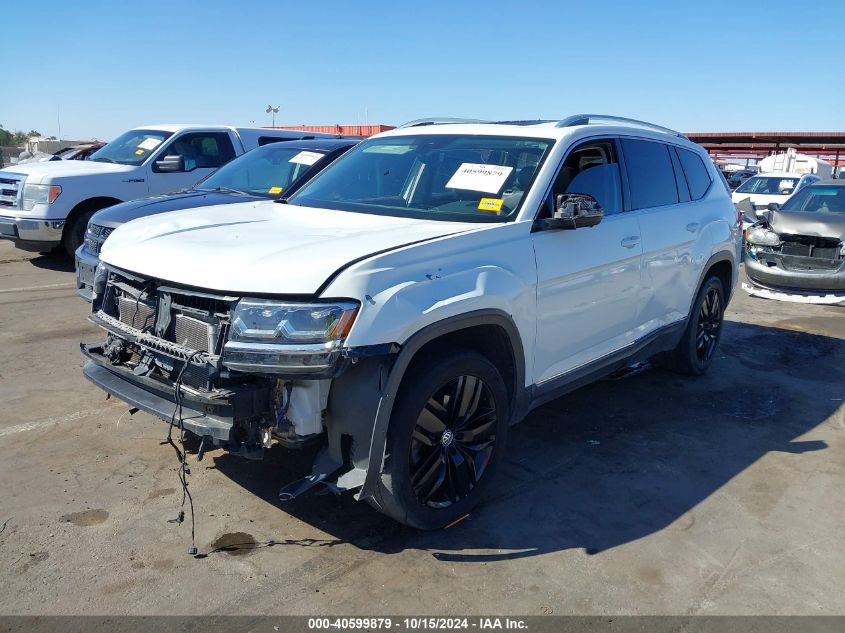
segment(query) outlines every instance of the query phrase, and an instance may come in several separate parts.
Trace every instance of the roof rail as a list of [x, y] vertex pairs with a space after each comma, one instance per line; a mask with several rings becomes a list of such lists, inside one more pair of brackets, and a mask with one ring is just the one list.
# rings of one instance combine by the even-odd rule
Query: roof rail
[[489, 121], [474, 119], [439, 117], [429, 117], [410, 121], [399, 126], [400, 129], [403, 128], [433, 125], [447, 124], [478, 123], [489, 123]]
[[611, 115], [587, 114], [579, 114], [570, 116], [558, 122], [556, 127], [569, 127], [579, 125], [587, 125], [593, 122], [602, 121], [622, 123], [651, 129], [676, 136], [687, 138], [684, 134], [672, 129], [644, 121]]

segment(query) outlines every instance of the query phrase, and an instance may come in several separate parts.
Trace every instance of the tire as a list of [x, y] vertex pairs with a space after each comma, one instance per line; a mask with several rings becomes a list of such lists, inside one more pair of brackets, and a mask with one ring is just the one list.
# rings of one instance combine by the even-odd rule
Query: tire
[[[424, 530], [441, 528], [467, 514], [480, 500], [493, 479], [503, 455], [509, 422], [509, 407], [506, 387], [498, 370], [483, 355], [459, 349], [412, 369], [404, 377], [391, 417], [387, 438], [385, 467], [373, 497], [368, 500], [377, 510], [406, 525]], [[461, 385], [465, 397], [458, 399], [453, 396]], [[462, 404], [456, 412], [448, 404], [457, 400]]]
[[725, 305], [723, 284], [717, 276], [710, 276], [703, 283], [696, 297], [687, 326], [681, 339], [676, 348], [660, 356], [663, 365], [677, 373], [695, 376], [704, 375], [711, 364], [721, 336]]
[[75, 252], [83, 242], [86, 229], [89, 221], [97, 209], [85, 211], [78, 214], [71, 222], [64, 236], [62, 244], [67, 255], [73, 260]]

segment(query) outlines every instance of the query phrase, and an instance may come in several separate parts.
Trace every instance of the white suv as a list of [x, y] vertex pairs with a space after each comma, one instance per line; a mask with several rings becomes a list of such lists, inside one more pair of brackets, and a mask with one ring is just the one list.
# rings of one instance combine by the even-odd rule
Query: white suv
[[201, 208], [133, 221], [115, 230], [103, 249], [95, 283], [92, 320], [108, 332], [105, 341], [83, 345], [86, 377], [111, 394], [202, 438], [199, 451], [217, 445], [247, 457], [259, 457], [266, 446], [322, 444], [312, 475], [282, 488], [281, 497], [291, 498], [320, 483], [336, 491], [350, 490], [396, 520], [420, 528], [437, 528], [465, 515], [489, 486], [504, 449], [508, 428], [541, 403], [654, 354], [673, 370], [698, 376], [708, 369], [720, 336], [724, 310], [737, 282], [741, 237], [738, 217], [724, 182], [703, 149], [670, 129], [616, 117], [580, 115], [557, 122], [466, 123], [440, 120], [419, 121], [365, 140], [282, 204], [270, 201]]

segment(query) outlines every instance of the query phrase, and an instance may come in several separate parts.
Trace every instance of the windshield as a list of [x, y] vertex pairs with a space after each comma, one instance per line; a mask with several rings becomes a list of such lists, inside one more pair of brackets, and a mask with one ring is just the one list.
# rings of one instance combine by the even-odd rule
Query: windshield
[[516, 215], [554, 141], [543, 139], [472, 135], [429, 135], [375, 138], [362, 142], [291, 197], [290, 203], [338, 210], [456, 221], [499, 222], [512, 220]]
[[131, 130], [118, 137], [91, 155], [90, 160], [136, 166], [142, 164], [159, 145], [173, 134], [172, 133], [154, 130]]
[[199, 183], [195, 189], [232, 189], [248, 194], [270, 198], [278, 197], [295, 181], [311, 170], [312, 166], [326, 156], [322, 150], [304, 150], [285, 146], [284, 142], [261, 146], [228, 163]]
[[845, 186], [830, 186], [818, 185], [814, 186], [804, 187], [781, 206], [779, 210], [793, 212], [822, 213], [845, 213]]
[[800, 178], [790, 177], [786, 177], [766, 176], [768, 177], [755, 176], [743, 183], [736, 191], [739, 193], [764, 194], [773, 195], [789, 195], [794, 191]]

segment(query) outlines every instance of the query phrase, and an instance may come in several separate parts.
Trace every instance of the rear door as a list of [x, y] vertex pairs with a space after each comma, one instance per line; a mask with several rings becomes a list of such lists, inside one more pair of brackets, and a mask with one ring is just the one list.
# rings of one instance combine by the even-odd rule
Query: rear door
[[641, 296], [636, 318], [641, 335], [652, 332], [662, 327], [686, 318], [698, 278], [700, 262], [696, 264], [694, 246], [703, 227], [696, 201], [705, 195], [712, 183], [710, 176], [700, 157], [694, 152], [654, 140], [627, 138], [621, 141], [632, 206], [639, 219], [642, 236], [643, 259]]
[[541, 385], [623, 347], [633, 340], [634, 321], [638, 303], [641, 259], [640, 230], [636, 216], [625, 210], [618, 144], [612, 137], [584, 141], [568, 152], [540, 215], [551, 213], [556, 195], [560, 193], [584, 193], [592, 195], [600, 202], [604, 212], [603, 220], [595, 227], [572, 230], [536, 231], [532, 233], [537, 269], [537, 332], [535, 354], [534, 382]]

